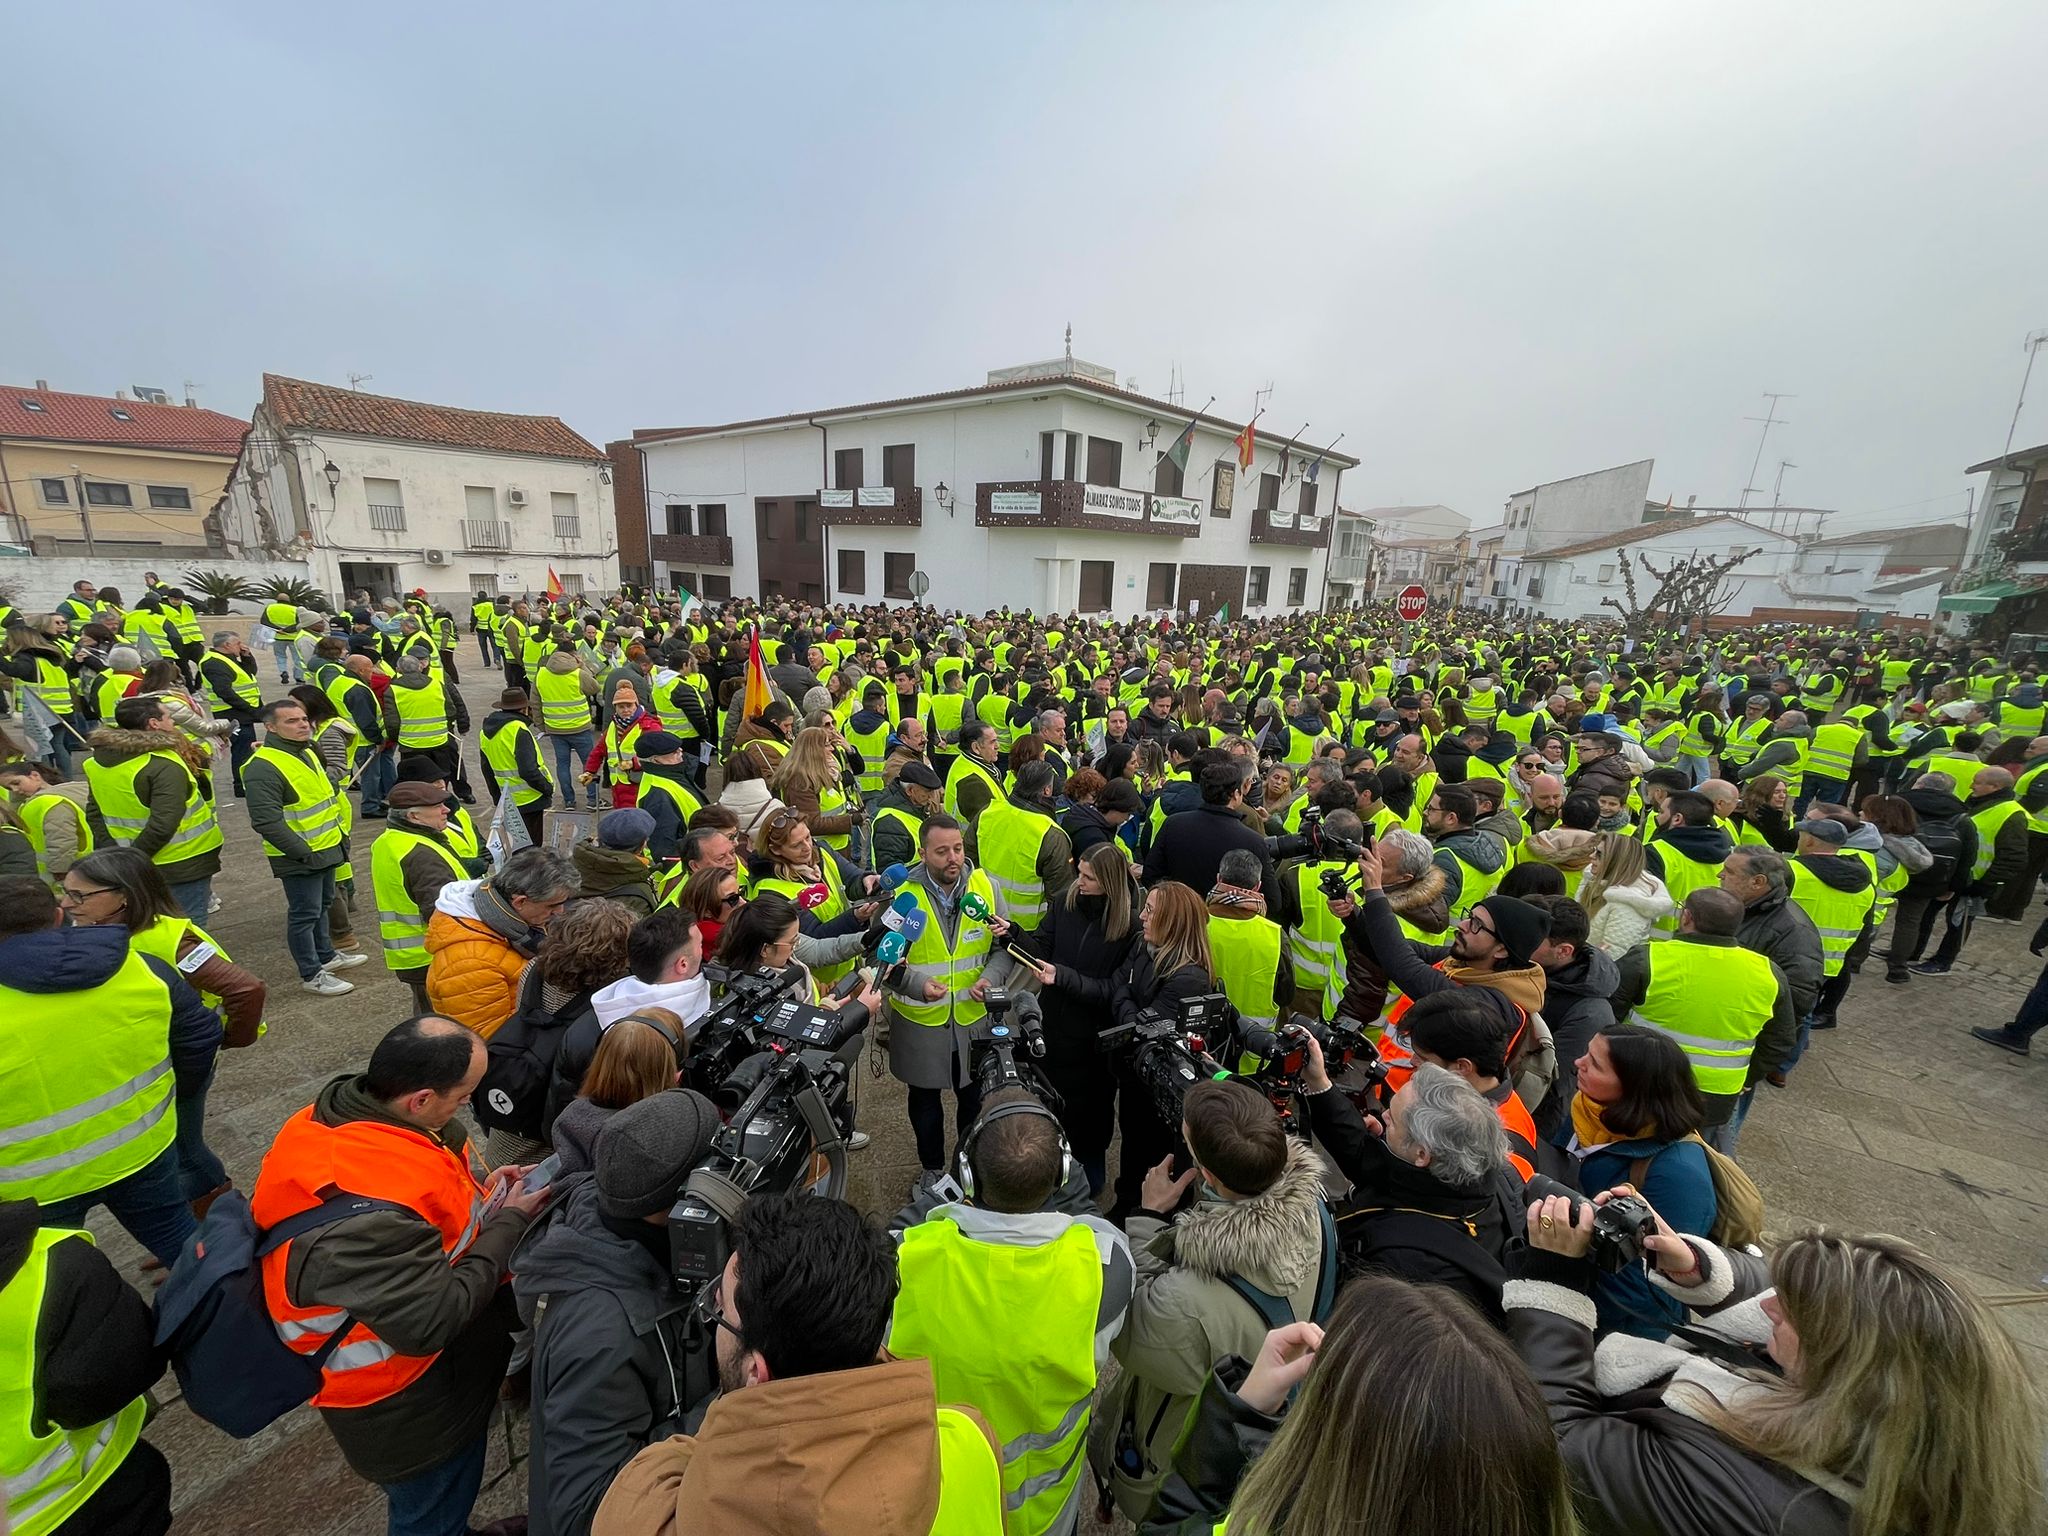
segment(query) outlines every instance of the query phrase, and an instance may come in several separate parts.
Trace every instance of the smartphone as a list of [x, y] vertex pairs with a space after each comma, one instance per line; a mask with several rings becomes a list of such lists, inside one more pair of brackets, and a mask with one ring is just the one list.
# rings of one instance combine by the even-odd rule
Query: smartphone
[[1037, 967], [1045, 963], [1040, 958], [1016, 945], [1012, 944], [1005, 944], [1005, 949], [1013, 958], [1025, 964], [1026, 968], [1035, 971]]
[[559, 1154], [554, 1154], [539, 1163], [519, 1182], [518, 1191], [522, 1194], [528, 1194], [548, 1186], [559, 1174], [562, 1166]]

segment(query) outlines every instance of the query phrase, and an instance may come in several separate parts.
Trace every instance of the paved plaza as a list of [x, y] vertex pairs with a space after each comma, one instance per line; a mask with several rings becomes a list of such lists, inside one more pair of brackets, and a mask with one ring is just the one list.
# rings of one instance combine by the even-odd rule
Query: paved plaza
[[[1772, 1238], [1818, 1225], [1896, 1233], [1955, 1263], [1986, 1296], [2033, 1298], [2000, 1310], [2042, 1376], [2048, 1377], [2048, 1188], [2048, 1043], [2038, 1059], [2015, 1058], [1969, 1039], [1967, 1025], [2008, 1021], [2042, 965], [2027, 952], [2028, 927], [1981, 925], [1952, 975], [1887, 986], [1875, 970], [1856, 981], [1836, 1032], [1821, 1034], [1784, 1091], [1765, 1088], [1742, 1137], [1741, 1160], [1765, 1192]], [[222, 819], [229, 846], [218, 890], [227, 903], [210, 925], [238, 961], [270, 982], [269, 1034], [254, 1047], [222, 1054], [208, 1113], [208, 1138], [245, 1192], [275, 1131], [333, 1075], [361, 1068], [375, 1039], [409, 1009], [406, 989], [374, 963], [347, 973], [358, 989], [348, 998], [320, 999], [300, 991], [282, 943], [283, 903], [237, 802], [224, 797]], [[304, 1408], [249, 1442], [234, 1442], [186, 1412], [168, 1374], [155, 1391], [163, 1409], [147, 1432], [173, 1464], [178, 1530], [217, 1536], [288, 1531], [297, 1536], [371, 1536], [385, 1527], [383, 1499], [348, 1470], [315, 1414]], [[888, 1213], [900, 1203], [916, 1170], [900, 1085], [863, 1067], [859, 1079], [861, 1119], [874, 1144], [854, 1158], [852, 1197], [866, 1209]], [[508, 1470], [508, 1455], [525, 1455], [525, 1418], [515, 1414], [493, 1431], [492, 1459], [474, 1524], [525, 1509], [524, 1466]], [[101, 1214], [90, 1225], [124, 1272], [139, 1276], [140, 1249]], [[480, 718], [497, 694], [465, 671], [471, 714]], [[366, 871], [369, 828], [357, 829], [357, 866]], [[377, 950], [373, 913], [359, 930], [366, 949]]]

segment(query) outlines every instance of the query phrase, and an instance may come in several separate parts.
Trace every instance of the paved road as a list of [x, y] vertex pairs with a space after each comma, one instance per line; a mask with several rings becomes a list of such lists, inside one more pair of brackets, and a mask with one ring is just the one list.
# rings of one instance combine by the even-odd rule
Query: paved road
[[[1821, 1036], [1785, 1091], [1767, 1089], [1743, 1134], [1742, 1159], [1766, 1194], [1773, 1238], [1818, 1225], [1896, 1233], [1950, 1259], [1986, 1294], [2035, 1296], [2001, 1313], [2048, 1380], [2048, 1312], [2042, 1280], [2048, 1261], [2048, 1059], [2014, 1058], [1970, 1040], [1966, 1025], [2008, 1020], [2041, 966], [2024, 949], [2029, 929], [1984, 925], [1952, 976], [1891, 987], [1868, 973], [1851, 993], [1841, 1030]], [[357, 992], [330, 1000], [302, 993], [282, 943], [282, 904], [254, 837], [231, 797], [223, 799], [227, 867], [217, 887], [227, 903], [211, 925], [238, 960], [271, 983], [270, 1032], [255, 1048], [223, 1054], [209, 1108], [208, 1135], [239, 1187], [250, 1188], [270, 1137], [332, 1075], [360, 1068], [375, 1038], [407, 1012], [408, 992], [375, 962], [350, 972]], [[156, 1391], [165, 1407], [147, 1432], [175, 1469], [177, 1530], [219, 1536], [290, 1531], [296, 1536], [371, 1536], [385, 1528], [382, 1498], [347, 1469], [314, 1413], [303, 1409], [249, 1442], [233, 1442], [186, 1412], [168, 1375]], [[855, 1161], [853, 1197], [871, 1211], [894, 1210], [916, 1168], [899, 1085], [862, 1072], [862, 1121], [875, 1140]], [[478, 1523], [525, 1508], [524, 1466], [507, 1470], [508, 1450], [524, 1454], [524, 1419], [497, 1428]], [[135, 1274], [140, 1249], [101, 1215], [91, 1225], [115, 1262]], [[495, 700], [496, 691], [469, 674], [465, 695], [476, 718]], [[367, 835], [359, 831], [358, 860], [366, 875]], [[375, 948], [374, 919], [361, 935]]]

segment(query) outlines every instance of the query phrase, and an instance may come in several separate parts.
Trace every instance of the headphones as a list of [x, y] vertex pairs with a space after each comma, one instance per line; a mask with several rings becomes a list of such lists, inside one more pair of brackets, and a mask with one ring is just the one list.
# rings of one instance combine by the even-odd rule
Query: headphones
[[957, 1180], [965, 1197], [972, 1202], [976, 1194], [976, 1180], [973, 1156], [980, 1137], [990, 1125], [1005, 1118], [1022, 1114], [1036, 1115], [1052, 1122], [1057, 1130], [1061, 1156], [1061, 1165], [1057, 1188], [1063, 1188], [1072, 1178], [1075, 1165], [1068, 1142], [1057, 1116], [1033, 1096], [991, 1107], [979, 1116], [960, 1143], [956, 1156]]
[[682, 1070], [686, 1065], [686, 1043], [666, 1023], [645, 1013], [635, 1011], [622, 1016], [612, 1023], [636, 1022], [655, 1030], [668, 1041], [673, 1051], [678, 1069]]

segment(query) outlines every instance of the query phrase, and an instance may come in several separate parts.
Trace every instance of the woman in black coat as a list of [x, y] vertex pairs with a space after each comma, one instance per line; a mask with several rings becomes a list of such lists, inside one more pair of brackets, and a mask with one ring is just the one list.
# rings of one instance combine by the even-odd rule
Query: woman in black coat
[[1097, 1035], [1108, 1022], [1113, 977], [1139, 942], [1138, 913], [1142, 899], [1121, 846], [1113, 840], [1098, 843], [1077, 858], [1077, 879], [1062, 898], [1049, 902], [1040, 928], [1032, 935], [1017, 934], [1017, 945], [1040, 958], [1032, 969], [1039, 981], [1047, 1054], [1040, 1064], [1061, 1100], [1059, 1115], [1072, 1153], [1088, 1177], [1091, 1194], [1098, 1194], [1106, 1178], [1106, 1154], [1114, 1130], [1116, 1083], [1110, 1061], [1098, 1048]]

